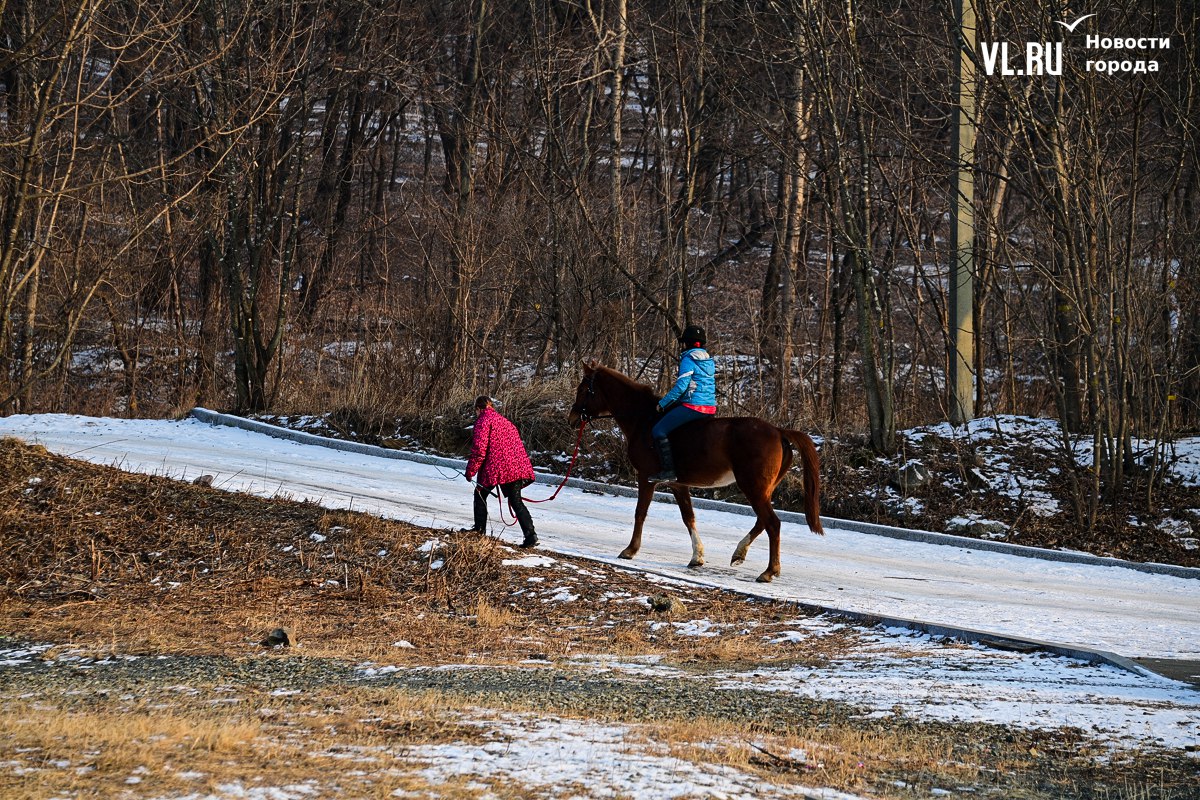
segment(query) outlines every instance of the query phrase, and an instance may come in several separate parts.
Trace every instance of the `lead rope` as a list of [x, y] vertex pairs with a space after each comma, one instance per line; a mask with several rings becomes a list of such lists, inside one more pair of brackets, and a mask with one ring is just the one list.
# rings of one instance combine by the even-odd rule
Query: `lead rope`
[[[561, 490], [566, 484], [569, 479], [572, 470], [578, 458], [583, 431], [589, 420], [585, 417], [581, 417], [579, 428], [573, 454], [563, 479], [550, 496], [540, 500], [526, 499], [525, 502], [534, 503], [543, 503], [555, 499]], [[510, 502], [510, 513], [512, 513], [511, 504]]]
[[509, 528], [517, 524], [518, 520], [512, 508], [511, 499], [508, 504], [509, 513], [513, 518], [511, 522], [505, 520], [504, 507], [504, 496], [502, 490], [496, 486], [496, 493], [498, 505], [498, 511], [500, 520], [504, 527]]
[[[581, 419], [573, 454], [564, 477], [551, 496], [540, 500], [536, 500], [528, 498], [522, 498], [526, 503], [544, 503], [555, 499], [569, 479], [572, 470], [577, 460], [580, 448], [583, 431], [588, 421], [587, 419]], [[504, 502], [505, 498], [499, 486], [495, 487], [500, 521], [506, 528], [514, 526], [518, 522], [510, 500], [508, 504], [508, 513], [513, 517], [511, 522], [506, 520], [504, 510]]]

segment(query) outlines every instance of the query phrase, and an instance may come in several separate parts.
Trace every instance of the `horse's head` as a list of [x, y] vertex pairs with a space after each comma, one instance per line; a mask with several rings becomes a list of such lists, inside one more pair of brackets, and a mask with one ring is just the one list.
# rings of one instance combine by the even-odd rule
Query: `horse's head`
[[587, 422], [611, 413], [602, 388], [597, 386], [597, 377], [601, 375], [601, 368], [593, 362], [581, 364], [583, 371], [583, 377], [577, 388], [575, 401], [570, 410], [568, 420], [571, 425], [577, 425], [582, 421]]

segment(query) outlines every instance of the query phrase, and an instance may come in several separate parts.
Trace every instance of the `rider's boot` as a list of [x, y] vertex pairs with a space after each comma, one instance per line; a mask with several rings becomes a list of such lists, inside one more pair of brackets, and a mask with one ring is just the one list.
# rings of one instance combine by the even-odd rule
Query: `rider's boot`
[[671, 447], [668, 438], [655, 439], [655, 444], [659, 460], [660, 470], [648, 478], [653, 483], [671, 482], [677, 480]]

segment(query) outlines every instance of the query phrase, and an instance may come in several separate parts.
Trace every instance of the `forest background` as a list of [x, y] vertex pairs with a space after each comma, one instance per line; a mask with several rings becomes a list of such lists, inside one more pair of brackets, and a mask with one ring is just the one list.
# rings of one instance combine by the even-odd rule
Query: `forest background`
[[[1065, 453], [1080, 436], [1097, 456], [1069, 475], [1075, 515], [1089, 527], [1117, 498], [1153, 491], [1160, 448], [1200, 427], [1200, 208], [1197, 9], [1189, 0], [1115, 1], [1095, 10], [1044, 0], [975, 0], [979, 43], [1009, 42], [1014, 64], [1028, 42], [1062, 43], [1061, 74], [989, 75], [982, 47], [964, 47], [955, 5], [851, 0], [262, 0], [0, 0], [0, 414], [51, 411], [157, 417], [201, 405], [258, 414], [331, 413], [359, 431], [402, 420], [434, 420], [482, 391], [525, 398], [527, 411], [562, 416], [583, 358], [594, 358], [662, 388], [673, 378], [677, 334], [688, 322], [706, 326], [720, 365], [721, 413], [757, 415], [829, 435], [859, 435], [874, 454], [894, 455], [899, 427], [939, 422], [950, 415], [952, 209], [959, 166], [974, 174], [974, 415], [1047, 415], [1061, 421]], [[957, 153], [959, 53], [977, 63], [975, 146], [969, 165]], [[1117, 40], [1116, 48], [1087, 47], [1088, 35]]]

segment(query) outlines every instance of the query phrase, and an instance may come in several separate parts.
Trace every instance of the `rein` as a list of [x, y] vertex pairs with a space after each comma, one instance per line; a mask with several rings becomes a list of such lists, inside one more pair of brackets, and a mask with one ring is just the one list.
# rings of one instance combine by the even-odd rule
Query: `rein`
[[497, 499], [499, 515], [501, 523], [507, 528], [516, 525], [519, 520], [516, 517], [515, 513], [512, 508], [511, 501], [509, 503], [509, 513], [513, 518], [511, 522], [505, 518], [504, 509], [504, 500], [503, 493], [497, 488], [496, 495]]

